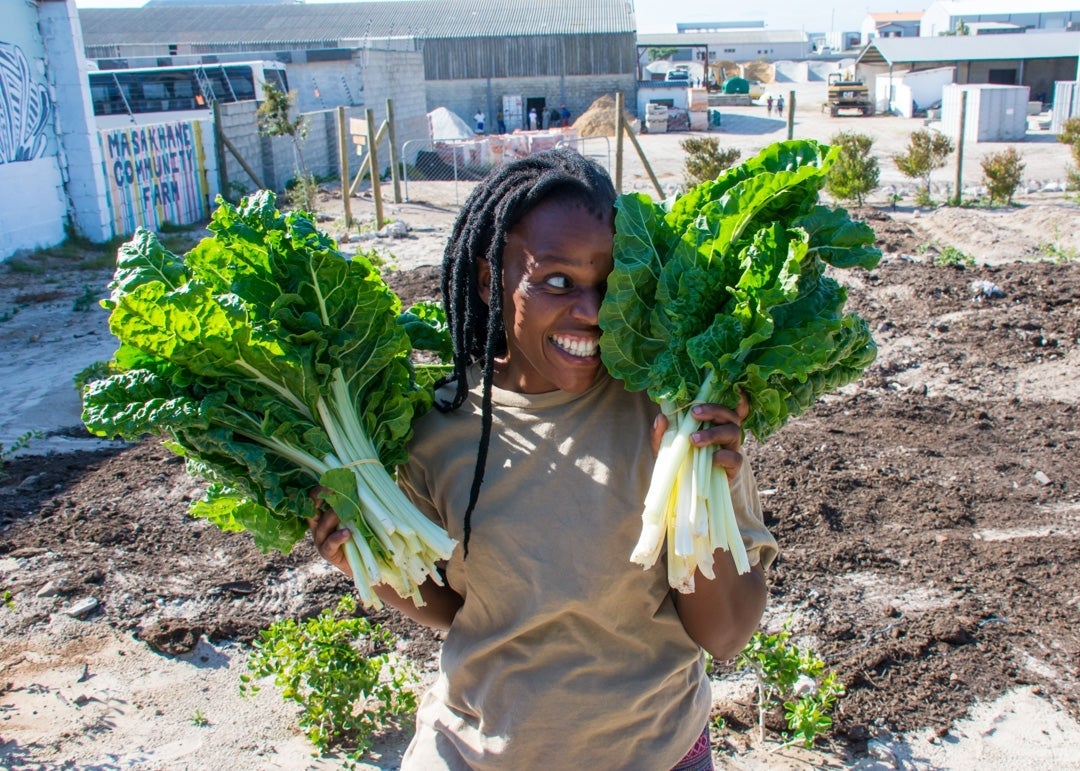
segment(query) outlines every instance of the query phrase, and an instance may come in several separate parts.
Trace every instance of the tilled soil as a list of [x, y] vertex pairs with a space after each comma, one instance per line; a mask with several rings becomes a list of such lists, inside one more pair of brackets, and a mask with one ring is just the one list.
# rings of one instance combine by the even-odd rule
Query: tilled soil
[[[849, 307], [867, 318], [880, 345], [880, 357], [859, 382], [827, 398], [759, 446], [751, 440], [746, 450], [758, 476], [768, 523], [781, 545], [780, 557], [769, 576], [771, 627], [789, 618], [799, 639], [815, 647], [848, 690], [838, 705], [834, 743], [859, 756], [874, 730], [946, 729], [973, 704], [1025, 683], [1080, 718], [1080, 499], [1075, 468], [1080, 452], [1076, 370], [1080, 332], [1080, 261], [1036, 261], [977, 267], [943, 267], [916, 253], [927, 240], [916, 226], [867, 209], [886, 257], [876, 270], [849, 276]], [[0, 564], [4, 565], [3, 587], [21, 600], [0, 621], [6, 654], [18, 647], [20, 634], [46, 623], [49, 611], [91, 597], [99, 603], [91, 613], [168, 654], [190, 650], [202, 634], [213, 640], [250, 640], [278, 616], [304, 617], [332, 605], [349, 586], [303, 542], [289, 556], [259, 553], [246, 535], [226, 534], [185, 514], [202, 485], [186, 476], [182, 462], [153, 440], [102, 450], [8, 460], [0, 484]], [[435, 668], [440, 636], [384, 610], [377, 618], [402, 638], [404, 651], [424, 669]], [[427, 267], [393, 273], [389, 280], [406, 301], [438, 296], [438, 269]], [[716, 708], [733, 731], [757, 721], [748, 699], [731, 699]], [[731, 671], [730, 665], [716, 665], [718, 679]]]

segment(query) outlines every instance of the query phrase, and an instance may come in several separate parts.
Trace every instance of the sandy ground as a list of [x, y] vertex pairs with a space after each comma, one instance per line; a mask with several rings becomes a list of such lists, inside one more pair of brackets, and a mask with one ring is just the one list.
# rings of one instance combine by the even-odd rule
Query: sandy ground
[[[15, 645], [5, 645], [0, 663], [0, 768], [187, 769], [337, 768], [340, 758], [313, 759], [310, 746], [295, 730], [292, 710], [268, 687], [255, 698], [241, 699], [236, 685], [247, 653], [243, 645], [202, 643], [188, 655], [164, 656], [101, 622], [72, 619], [65, 603], [43, 613], [36, 634]], [[870, 743], [871, 757], [854, 760], [822, 752], [751, 747], [722, 761], [738, 769], [855, 768], [1015, 769], [1023, 767], [1080, 768], [1080, 724], [1039, 697], [1037, 689], [1022, 688], [975, 707], [943, 737], [935, 729], [898, 736], [881, 733]], [[82, 367], [110, 356], [115, 346], [99, 312], [70, 315], [70, 287], [55, 287], [56, 301], [29, 298], [0, 324], [0, 392], [0, 443], [9, 448], [20, 434], [78, 424], [80, 409], [70, 379]], [[1029, 207], [1029, 215], [964, 209], [921, 212], [902, 202], [898, 216], [915, 218], [935, 238], [971, 252], [987, 262], [1005, 262], [1033, 254], [1033, 244], [1052, 243], [1076, 256], [1080, 249], [1075, 209]], [[402, 269], [437, 264], [458, 204], [468, 192], [468, 183], [412, 183], [407, 203], [387, 205], [386, 215], [408, 223], [411, 235], [393, 242], [361, 239], [332, 218], [326, 226], [342, 239], [344, 250], [376, 248]], [[910, 133], [924, 122], [890, 117], [831, 119], [819, 113], [821, 84], [797, 85], [796, 136], [824, 139], [841, 128], [875, 135], [883, 173], [879, 201], [884, 201], [889, 185], [905, 192], [912, 187], [885, 158], [903, 148]], [[723, 144], [740, 147], [745, 157], [786, 135], [786, 126], [756, 107], [730, 111], [719, 133]], [[1031, 189], [1061, 182], [1068, 159], [1067, 148], [1037, 131], [1021, 147]], [[641, 136], [642, 147], [668, 194], [681, 183], [681, 135]], [[408, 732], [389, 732], [363, 769], [396, 769]], [[28, 453], [47, 453], [91, 446], [92, 441], [60, 435], [32, 441]], [[654, 192], [642, 164], [627, 145], [623, 187]], [[964, 185], [978, 184], [978, 157], [1004, 146], [982, 144], [968, 148]], [[7, 575], [49, 555], [10, 555], [0, 558], [0, 590]], [[581, 149], [613, 169], [614, 141], [590, 140]], [[360, 219], [373, 216], [369, 199], [361, 197], [352, 204]], [[100, 271], [85, 274], [88, 291], [100, 291]], [[1024, 202], [1032, 204], [1061, 198], [1043, 193]], [[941, 183], [954, 178], [954, 169], [939, 171]], [[35, 292], [49, 284], [35, 277]]]

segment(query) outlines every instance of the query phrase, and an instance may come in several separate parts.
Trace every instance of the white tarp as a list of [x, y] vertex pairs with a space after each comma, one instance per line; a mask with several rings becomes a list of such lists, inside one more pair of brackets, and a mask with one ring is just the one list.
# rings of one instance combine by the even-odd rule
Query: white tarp
[[428, 113], [429, 134], [432, 141], [449, 140], [470, 139], [475, 136], [475, 132], [461, 117], [444, 107], [439, 107]]

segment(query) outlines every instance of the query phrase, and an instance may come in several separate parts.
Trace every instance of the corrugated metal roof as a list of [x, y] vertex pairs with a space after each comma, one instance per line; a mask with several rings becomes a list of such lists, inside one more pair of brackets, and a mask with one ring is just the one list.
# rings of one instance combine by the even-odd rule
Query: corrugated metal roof
[[858, 57], [857, 63], [906, 63], [951, 61], [1005, 60], [1063, 58], [1080, 56], [1080, 32], [1064, 32], [1046, 33], [1030, 32], [1022, 34], [999, 34], [975, 36], [947, 36], [874, 39]]
[[82, 8], [78, 10], [86, 47], [148, 43], [265, 43], [292, 41], [348, 41], [374, 38], [412, 36], [430, 38], [633, 32], [635, 28], [632, 5], [628, 0], [399, 0], [395, 2], [262, 5], [145, 6], [127, 9]]
[[754, 44], [781, 43], [797, 43], [808, 42], [808, 34], [799, 30], [755, 29], [740, 29], [711, 32], [693, 33], [663, 33], [638, 35], [637, 42], [639, 46], [654, 46], [658, 47], [683, 45]]

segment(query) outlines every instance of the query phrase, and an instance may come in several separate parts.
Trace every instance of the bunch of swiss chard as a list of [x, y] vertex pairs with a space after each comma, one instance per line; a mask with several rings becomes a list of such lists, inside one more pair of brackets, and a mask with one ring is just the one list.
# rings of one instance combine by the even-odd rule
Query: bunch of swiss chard
[[357, 590], [365, 605], [381, 605], [371, 587], [383, 583], [423, 604], [417, 588], [429, 577], [440, 581], [435, 562], [449, 557], [454, 543], [444, 531], [417, 511], [393, 481], [392, 471], [406, 459], [413, 418], [431, 407], [433, 371], [413, 365], [410, 333], [436, 347], [447, 340], [436, 308], [424, 307], [402, 314], [400, 300], [364, 258], [346, 259], [304, 213], [279, 213], [273, 193], [264, 191], [243, 200], [238, 207], [223, 202], [212, 216], [211, 234], [182, 258], [166, 250], [151, 231], [141, 230], [119, 250], [110, 298], [101, 302], [110, 312], [109, 327], [121, 344], [111, 363], [112, 376], [88, 384], [83, 393], [83, 420], [92, 433], [135, 440], [147, 434], [162, 434], [168, 447], [185, 458], [189, 472], [210, 481], [205, 497], [193, 504], [190, 511], [228, 531], [249, 530], [259, 548], [287, 552], [305, 533], [316, 508], [311, 494], [318, 486], [352, 535], [346, 547]]
[[847, 293], [825, 268], [873, 268], [881, 257], [869, 225], [851, 220], [846, 210], [820, 205], [818, 196], [837, 151], [810, 140], [775, 143], [748, 161], [670, 201], [656, 203], [644, 194], [621, 194], [616, 203], [614, 266], [600, 313], [602, 361], [631, 391], [646, 390], [669, 420], [644, 506], [642, 533], [630, 559], [647, 567], [656, 562], [666, 538], [669, 583], [680, 591], [693, 592], [695, 569], [713, 578], [713, 551], [727, 548], [741, 574], [750, 567], [734, 515], [726, 475], [711, 468], [711, 451], [693, 448], [688, 437], [700, 427], [688, 408], [697, 402], [722, 403], [734, 409], [745, 393], [751, 410], [743, 425], [761, 441], [811, 406], [819, 396], [857, 379], [876, 356], [876, 347], [865, 320], [843, 311]]

